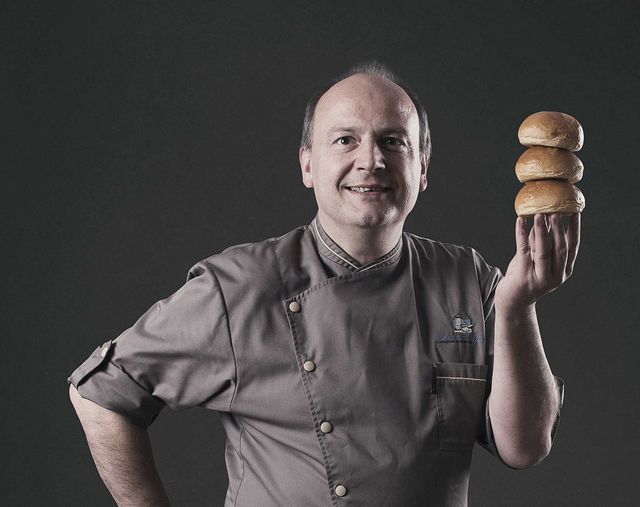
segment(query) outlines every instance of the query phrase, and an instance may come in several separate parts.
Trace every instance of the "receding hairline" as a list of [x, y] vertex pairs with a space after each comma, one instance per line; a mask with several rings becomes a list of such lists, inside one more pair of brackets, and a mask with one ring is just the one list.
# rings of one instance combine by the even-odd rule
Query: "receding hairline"
[[419, 126], [419, 152], [425, 155], [429, 161], [432, 153], [430, 132], [426, 110], [415, 92], [402, 79], [383, 63], [376, 59], [356, 64], [320, 88], [306, 103], [300, 147], [302, 149], [311, 149], [316, 107], [319, 101], [323, 97], [335, 86], [352, 77], [362, 75], [366, 77], [376, 77], [384, 79], [400, 87], [406, 95], [408, 95], [418, 116]]
[[360, 80], [369, 83], [379, 83], [393, 90], [402, 99], [395, 102], [404, 110], [415, 115], [419, 124], [419, 113], [413, 101], [407, 92], [398, 84], [383, 76], [378, 74], [368, 74], [363, 72], [348, 76], [341, 80], [335, 83], [324, 92], [317, 100], [315, 104], [314, 117], [314, 124], [317, 112], [323, 101], [326, 102], [326, 97], [332, 93], [338, 93], [339, 88], [346, 86], [344, 82], [351, 80]]
[[317, 100], [316, 105], [328, 94], [337, 88], [345, 86], [345, 82], [358, 80], [370, 83], [381, 83], [394, 90], [399, 91], [402, 96], [409, 100], [413, 106], [411, 98], [407, 92], [398, 84], [386, 77], [379, 74], [370, 74], [363, 72], [350, 75], [338, 81], [328, 88]]

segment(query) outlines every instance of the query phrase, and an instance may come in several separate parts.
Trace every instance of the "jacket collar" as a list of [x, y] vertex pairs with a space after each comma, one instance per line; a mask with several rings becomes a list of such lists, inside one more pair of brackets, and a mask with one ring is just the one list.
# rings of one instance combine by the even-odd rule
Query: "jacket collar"
[[365, 264], [362, 264], [351, 256], [334, 241], [326, 232], [320, 222], [317, 213], [313, 220], [309, 226], [316, 241], [316, 245], [319, 253], [333, 262], [342, 266], [352, 271], [363, 271], [392, 264], [399, 260], [402, 247], [402, 233], [396, 245], [386, 254]]

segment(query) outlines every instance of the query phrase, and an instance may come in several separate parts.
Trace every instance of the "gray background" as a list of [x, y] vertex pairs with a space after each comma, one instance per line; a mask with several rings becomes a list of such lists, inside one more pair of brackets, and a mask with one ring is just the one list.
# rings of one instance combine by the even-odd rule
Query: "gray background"
[[[257, 2], [5, 2], [0, 17], [3, 199], [2, 391], [2, 505], [113, 505], [93, 465], [80, 425], [68, 400], [66, 378], [97, 345], [121, 333], [155, 302], [178, 290], [192, 264], [233, 244], [275, 237], [312, 220], [316, 207], [313, 193], [301, 184], [297, 154], [304, 102], [321, 84], [362, 58], [378, 57], [406, 79], [422, 99], [428, 111], [435, 148], [427, 186], [404, 229], [435, 239], [472, 246], [504, 271], [515, 250], [513, 200], [520, 186], [512, 169], [522, 150], [515, 133], [524, 116], [539, 110], [561, 110], [576, 116], [585, 129], [585, 176], [578, 185], [586, 195], [581, 247], [572, 279], [538, 303], [540, 327], [552, 370], [566, 380], [566, 401], [554, 447], [548, 460], [528, 471], [510, 471], [478, 446], [474, 455], [469, 503], [481, 506], [632, 505], [637, 487], [638, 425], [638, 199], [638, 168], [640, 25], [639, 2], [466, 2], [458, 1], [368, 2], [317, 2], [321, 4]], [[222, 505], [227, 484], [223, 432], [216, 413], [196, 409], [175, 413], [166, 408], [150, 429], [159, 470], [175, 506]]]

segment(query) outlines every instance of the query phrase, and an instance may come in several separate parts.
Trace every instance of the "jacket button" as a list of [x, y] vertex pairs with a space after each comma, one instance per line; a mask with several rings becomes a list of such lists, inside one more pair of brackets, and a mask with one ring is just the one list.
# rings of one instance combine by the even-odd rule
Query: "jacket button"
[[347, 490], [345, 486], [340, 484], [335, 487], [335, 492], [337, 496], [342, 497], [346, 495], [347, 494]]
[[327, 433], [331, 432], [333, 428], [331, 423], [326, 421], [321, 424], [320, 428], [323, 433]]
[[300, 304], [298, 302], [294, 301], [289, 304], [289, 309], [293, 312], [299, 312], [301, 308]]
[[308, 372], [311, 372], [315, 370], [316, 368], [316, 366], [314, 362], [310, 360], [307, 360], [303, 365], [304, 370]]

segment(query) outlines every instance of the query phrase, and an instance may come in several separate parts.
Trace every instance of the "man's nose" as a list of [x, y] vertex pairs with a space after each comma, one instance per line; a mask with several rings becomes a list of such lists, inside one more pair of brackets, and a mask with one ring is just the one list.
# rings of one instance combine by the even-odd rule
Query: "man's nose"
[[383, 154], [378, 143], [374, 140], [368, 140], [361, 143], [357, 150], [355, 163], [357, 169], [361, 169], [371, 171], [376, 171], [384, 168], [385, 166]]

